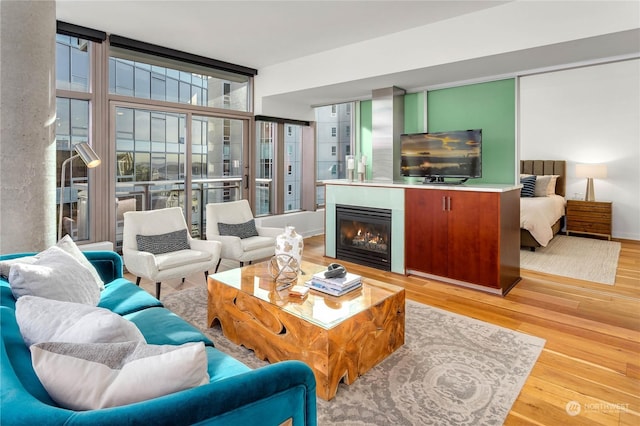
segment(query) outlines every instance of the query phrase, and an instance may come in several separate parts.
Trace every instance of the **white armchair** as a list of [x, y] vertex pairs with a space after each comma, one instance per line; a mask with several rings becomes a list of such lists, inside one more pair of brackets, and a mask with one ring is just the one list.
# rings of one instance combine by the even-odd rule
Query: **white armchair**
[[[216, 266], [216, 272], [222, 259], [229, 259], [238, 261], [242, 267], [245, 262], [251, 263], [252, 261], [273, 256], [275, 252], [276, 237], [284, 231], [280, 228], [276, 228], [255, 226], [253, 214], [247, 200], [243, 199], [238, 201], [222, 203], [210, 203], [206, 205], [206, 240], [221, 242], [222, 246], [220, 260]], [[252, 222], [255, 227], [255, 232], [252, 227]], [[239, 231], [234, 233], [234, 228]]]
[[160, 299], [161, 282], [169, 279], [182, 278], [183, 283], [186, 276], [195, 273], [204, 271], [205, 281], [209, 271], [217, 265], [220, 258], [221, 246], [220, 242], [192, 239], [180, 207], [146, 211], [129, 211], [124, 213], [123, 240], [122, 248], [124, 264], [128, 270], [138, 278], [135, 283], [139, 285], [141, 276], [156, 282], [156, 298]]

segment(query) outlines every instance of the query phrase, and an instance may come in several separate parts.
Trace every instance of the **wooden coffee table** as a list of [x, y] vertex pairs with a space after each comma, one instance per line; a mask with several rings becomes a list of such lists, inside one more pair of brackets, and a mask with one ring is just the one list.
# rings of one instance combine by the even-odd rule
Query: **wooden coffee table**
[[[314, 372], [317, 384], [317, 395], [328, 401], [335, 396], [340, 381], [350, 384], [404, 344], [405, 312], [405, 292], [402, 288], [364, 277], [362, 288], [340, 297], [335, 297], [311, 290], [304, 299], [289, 297], [288, 290], [276, 291], [274, 282], [267, 269], [268, 261], [208, 276], [208, 325], [213, 326], [217, 321], [221, 326], [223, 334], [233, 342], [253, 350], [258, 358], [272, 362], [295, 359], [307, 363]], [[326, 267], [302, 261], [302, 269], [307, 273], [298, 277], [298, 283], [302, 284], [314, 273], [321, 271]]]

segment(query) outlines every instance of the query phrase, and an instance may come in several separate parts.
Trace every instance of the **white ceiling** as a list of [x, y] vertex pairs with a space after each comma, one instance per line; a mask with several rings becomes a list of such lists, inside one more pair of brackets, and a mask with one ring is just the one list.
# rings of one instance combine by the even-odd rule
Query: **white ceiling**
[[[63, 21], [150, 43], [248, 67], [257, 69], [340, 47], [494, 7], [513, 1], [453, 0], [373, 1], [369, 0], [349, 1], [319, 0], [260, 1], [122, 0], [56, 0], [57, 19]], [[524, 71], [639, 53], [640, 29], [622, 32], [454, 63], [429, 68], [391, 74], [277, 95], [278, 101], [309, 105], [321, 105], [368, 98], [373, 88], [396, 86], [411, 92], [428, 87], [519, 73]]]
[[257, 69], [296, 58], [446, 19], [503, 4], [509, 1], [394, 1], [334, 1], [330, 0], [310, 1], [300, 0], [278, 1], [246, 1], [136, 0], [132, 1], [116, 0], [56, 0], [56, 15], [59, 20], [155, 44]]

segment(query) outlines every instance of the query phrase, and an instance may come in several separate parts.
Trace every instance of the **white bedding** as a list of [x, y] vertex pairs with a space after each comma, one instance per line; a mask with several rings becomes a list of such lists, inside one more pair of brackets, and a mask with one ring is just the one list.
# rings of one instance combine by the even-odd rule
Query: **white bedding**
[[557, 195], [551, 195], [544, 197], [524, 197], [520, 198], [520, 227], [529, 231], [531, 234], [541, 246], [546, 247], [549, 242], [553, 237], [552, 225], [565, 214], [565, 208], [566, 202], [563, 196]]

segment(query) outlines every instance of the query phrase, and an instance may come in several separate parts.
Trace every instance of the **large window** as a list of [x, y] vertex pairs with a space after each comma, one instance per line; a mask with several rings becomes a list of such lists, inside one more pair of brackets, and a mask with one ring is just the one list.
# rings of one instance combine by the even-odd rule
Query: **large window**
[[273, 185], [274, 179], [274, 160], [276, 145], [276, 138], [277, 124], [273, 122], [256, 121], [256, 133], [255, 176], [255, 205], [256, 215], [267, 215], [273, 213], [273, 207], [274, 189]]
[[[255, 188], [255, 195], [256, 215], [263, 215], [287, 213], [304, 209], [302, 200], [305, 184], [305, 179], [303, 173], [303, 151], [304, 147], [303, 136], [305, 125], [296, 123], [290, 123], [284, 120], [272, 121], [256, 120], [255, 158], [254, 166], [256, 171]], [[313, 186], [307, 190], [313, 192]], [[312, 141], [307, 141], [312, 148]], [[313, 180], [306, 180], [312, 184]]]
[[284, 140], [284, 212], [289, 212], [301, 210], [301, 182], [302, 178], [301, 174], [302, 168], [302, 126], [298, 125], [285, 123], [284, 126], [286, 130]]
[[[203, 237], [205, 232], [205, 207], [207, 203], [234, 201], [242, 198], [242, 183], [244, 131], [243, 120], [190, 114], [123, 107], [116, 107], [115, 111], [116, 131], [116, 246], [120, 246], [122, 239], [123, 214], [130, 210], [148, 210], [179, 206], [190, 211], [186, 216], [191, 218], [191, 233], [193, 237]], [[190, 121], [191, 152], [187, 154], [187, 126]], [[191, 178], [191, 185], [187, 186], [187, 177]]]
[[[255, 70], [244, 67], [119, 37], [91, 29], [58, 22], [56, 54], [57, 120], [57, 180], [60, 181], [62, 163], [75, 154], [74, 145], [87, 141], [100, 155], [102, 162], [97, 172], [88, 170], [79, 158], [67, 163], [64, 185], [58, 185], [57, 198], [64, 221], [64, 230], [78, 240], [95, 241], [111, 239], [119, 249], [122, 239], [124, 212], [180, 205], [195, 237], [205, 238], [205, 205], [210, 202], [224, 202], [246, 197], [248, 128], [252, 118], [251, 91]], [[74, 34], [91, 40], [87, 40], [66, 34]]]
[[90, 59], [89, 51], [90, 47], [90, 42], [80, 38], [63, 35], [58, 34], [56, 38], [56, 88], [66, 90], [84, 92], [88, 92], [90, 87], [90, 75], [89, 73]]
[[74, 146], [82, 142], [92, 143], [92, 136], [90, 132], [91, 102], [93, 98], [90, 92], [90, 42], [79, 38], [62, 35], [56, 35], [56, 87], [58, 94], [56, 100], [56, 178], [57, 185], [56, 200], [57, 209], [56, 222], [61, 220], [62, 235], [69, 234], [75, 240], [87, 240], [91, 238], [90, 213], [90, 205], [91, 189], [89, 185], [89, 172], [81, 160], [77, 158], [65, 164], [64, 182], [61, 182], [63, 162], [75, 155]]
[[[332, 105], [316, 108], [316, 147], [317, 181], [346, 178], [345, 156], [352, 155], [353, 140], [351, 131], [353, 115], [351, 114], [352, 103]], [[316, 205], [324, 205], [324, 187], [318, 183], [316, 193]]]
[[[242, 176], [246, 138], [245, 125], [249, 120], [247, 113], [237, 118], [218, 116], [216, 109], [247, 111], [249, 104], [248, 99], [249, 77], [219, 71], [112, 47], [109, 59], [109, 93], [117, 96], [117, 106], [111, 110], [115, 112], [116, 188], [116, 246], [120, 245], [122, 228], [120, 220], [127, 209], [145, 210], [176, 206], [182, 207], [191, 223], [191, 235], [196, 238], [204, 238], [206, 229], [206, 203], [233, 201], [242, 198]], [[144, 108], [133, 106], [141, 102], [149, 106]], [[212, 109], [210, 113], [204, 114], [203, 107]]]
[[148, 55], [130, 52], [124, 49], [112, 48], [109, 60], [109, 93], [122, 95], [145, 99], [241, 111], [249, 111], [249, 77], [198, 67], [193, 65], [176, 63], [172, 61], [172, 65], [164, 65], [169, 61]]

